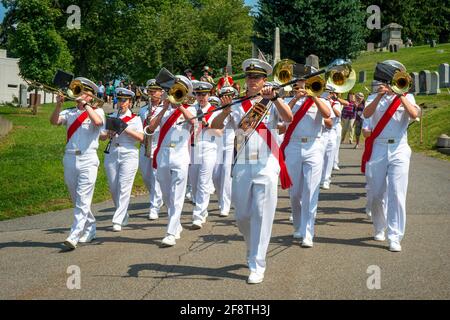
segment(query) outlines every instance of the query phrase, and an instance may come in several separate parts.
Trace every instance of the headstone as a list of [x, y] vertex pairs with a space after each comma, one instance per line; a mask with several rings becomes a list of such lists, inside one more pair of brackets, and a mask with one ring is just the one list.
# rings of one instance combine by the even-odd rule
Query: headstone
[[0, 118], [0, 137], [6, 136], [9, 133], [13, 127], [13, 126], [12, 122], [8, 120], [1, 117]]
[[435, 145], [439, 148], [450, 148], [450, 137], [448, 135], [444, 134], [440, 135], [437, 140], [437, 145]]
[[437, 45], [437, 41], [435, 40], [431, 40], [430, 46], [432, 47], [430, 48], [435, 48]]
[[280, 31], [278, 27], [275, 30], [275, 37], [274, 48], [273, 65], [274, 65], [281, 60], [280, 53]]
[[450, 66], [448, 63], [444, 63], [439, 66], [440, 88], [449, 88], [450, 86]]
[[319, 57], [315, 55], [311, 54], [306, 59], [306, 65], [316, 67], [314, 68], [319, 69]]
[[359, 74], [359, 83], [363, 83], [367, 81], [366, 80], [367, 72], [365, 71], [360, 71]]
[[429, 94], [438, 94], [440, 93], [439, 84], [440, 83], [439, 78], [439, 73], [435, 71], [434, 71], [432, 72], [431, 73], [431, 77]]
[[20, 85], [19, 94], [19, 103], [20, 107], [28, 107], [28, 103], [27, 99], [28, 93], [27, 86], [22, 84]]
[[403, 27], [400, 25], [396, 23], [391, 23], [382, 28], [382, 42], [380, 47], [388, 48], [392, 53], [395, 50], [394, 45], [397, 45], [397, 50], [404, 47], [404, 44], [402, 39], [401, 34]]
[[226, 69], [227, 67], [227, 72], [230, 74], [232, 74], [232, 48], [230, 44], [228, 47], [227, 64]]
[[374, 52], [375, 46], [375, 44], [373, 43], [367, 43], [367, 51], [370, 52]]
[[256, 45], [252, 42], [252, 58], [258, 58], [258, 50]]
[[424, 70], [419, 73], [419, 84], [420, 94], [429, 94], [430, 89], [431, 85], [431, 74], [429, 70]]
[[420, 85], [419, 77], [419, 73], [415, 72], [411, 72], [410, 75], [412, 79], [412, 85], [410, 91], [412, 94], [416, 95], [420, 93], [420, 88], [419, 83]]

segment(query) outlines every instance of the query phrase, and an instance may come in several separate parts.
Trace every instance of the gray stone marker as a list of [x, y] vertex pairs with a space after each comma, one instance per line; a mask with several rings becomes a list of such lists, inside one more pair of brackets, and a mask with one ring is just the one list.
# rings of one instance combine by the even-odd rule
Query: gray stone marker
[[367, 81], [366, 80], [367, 72], [365, 71], [360, 71], [359, 74], [359, 83], [363, 83]]
[[430, 45], [431, 48], [435, 48], [437, 45], [437, 41], [435, 40], [431, 40]]
[[252, 58], [258, 58], [258, 54], [257, 45], [256, 47], [255, 43], [252, 42]]
[[319, 57], [315, 55], [311, 54], [306, 59], [306, 65], [313, 66], [317, 69], [319, 69]]
[[420, 94], [429, 94], [429, 92], [431, 85], [431, 74], [429, 70], [424, 70], [419, 73], [419, 82]]
[[227, 64], [226, 68], [229, 74], [232, 74], [232, 48], [230, 44], [228, 47]]
[[28, 103], [27, 99], [28, 97], [28, 93], [27, 86], [22, 84], [20, 85], [19, 94], [19, 105], [22, 107], [28, 107]]
[[439, 70], [440, 84], [440, 88], [449, 88], [450, 86], [450, 66], [448, 63], [444, 63], [440, 65], [439, 66]]
[[420, 92], [420, 88], [419, 73], [417, 72], [411, 72], [410, 75], [413, 81], [412, 84], [411, 88], [409, 92], [415, 95], [419, 94]]
[[441, 92], [439, 88], [439, 74], [437, 71], [433, 71], [432, 73], [431, 71], [431, 77], [430, 85], [429, 94], [438, 94]]
[[278, 27], [275, 29], [275, 33], [274, 48], [273, 65], [274, 65], [281, 60], [280, 47], [280, 31]]
[[373, 43], [367, 43], [367, 52], [374, 52], [375, 50], [375, 44]]

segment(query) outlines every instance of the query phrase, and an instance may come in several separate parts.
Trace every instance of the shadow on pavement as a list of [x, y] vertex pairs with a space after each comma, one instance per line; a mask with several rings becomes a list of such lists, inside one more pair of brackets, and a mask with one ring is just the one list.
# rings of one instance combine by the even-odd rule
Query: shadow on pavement
[[[213, 280], [215, 281], [228, 278], [240, 280], [247, 280], [246, 276], [236, 274], [231, 271], [247, 268], [247, 266], [243, 264], [238, 264], [227, 266], [220, 268], [214, 268], [178, 265], [167, 265], [156, 263], [150, 263], [148, 264], [138, 264], [129, 266], [127, 277], [143, 278], [172, 279], [176, 278], [187, 279], [198, 279], [199, 277], [203, 280]], [[151, 271], [165, 273], [165, 275], [143, 276], [139, 276], [140, 273], [145, 271]]]

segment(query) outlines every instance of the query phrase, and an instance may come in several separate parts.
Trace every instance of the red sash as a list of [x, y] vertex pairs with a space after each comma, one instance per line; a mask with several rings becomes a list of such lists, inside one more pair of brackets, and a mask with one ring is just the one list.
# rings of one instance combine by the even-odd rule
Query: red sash
[[121, 119], [123, 122], [127, 123], [131, 120], [137, 116], [134, 114], [132, 114], [131, 117], [127, 116]]
[[[67, 132], [67, 136], [66, 143], [68, 143], [70, 139], [73, 135], [78, 129], [81, 125], [87, 118], [88, 117], [88, 113], [89, 112], [85, 111], [79, 115], [73, 123], [72, 123]], [[97, 108], [93, 108], [94, 110]]]
[[289, 126], [285, 134], [285, 136], [280, 148], [283, 155], [284, 157], [285, 155], [285, 150], [289, 143], [292, 135], [296, 127], [305, 115], [306, 113], [309, 109], [314, 103], [313, 99], [310, 97], [306, 99], [306, 100], [303, 104], [295, 114], [292, 122]]
[[[152, 165], [154, 169], [157, 169], [157, 156], [160, 150], [161, 145], [166, 135], [169, 131], [170, 129], [177, 120], [181, 115], [181, 111], [177, 108], [167, 120], [161, 128], [159, 135], [159, 137], [157, 147], [154, 152]], [[187, 106], [183, 105], [184, 109], [185, 108]]]
[[371, 134], [365, 141], [365, 147], [364, 152], [362, 157], [361, 170], [362, 173], [365, 173], [366, 164], [370, 159], [372, 154], [374, 141], [381, 133], [398, 108], [401, 104], [400, 96], [397, 96], [393, 101], [381, 118], [374, 129]]
[[[280, 178], [282, 189], [287, 189], [292, 186], [292, 182], [288, 173], [287, 168], [285, 162], [284, 156], [271, 132], [262, 121], [256, 129], [257, 133], [263, 138], [271, 152], [277, 160], [279, 164], [280, 168]], [[242, 107], [246, 113], [252, 106], [251, 100], [247, 100], [242, 102]]]

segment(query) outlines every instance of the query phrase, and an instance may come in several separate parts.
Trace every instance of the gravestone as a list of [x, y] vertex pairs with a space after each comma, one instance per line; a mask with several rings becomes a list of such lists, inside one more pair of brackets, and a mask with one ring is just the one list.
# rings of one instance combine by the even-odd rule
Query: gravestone
[[420, 94], [429, 94], [430, 89], [431, 85], [431, 74], [429, 70], [424, 70], [419, 73], [419, 84]]
[[430, 45], [431, 48], [435, 48], [437, 45], [437, 41], [435, 40], [431, 40]]
[[274, 50], [274, 54], [273, 65], [274, 65], [281, 60], [280, 49], [280, 31], [278, 27], [275, 30], [275, 35]]
[[382, 40], [381, 47], [386, 48], [387, 48], [392, 52], [395, 50], [393, 45], [396, 45], [398, 50], [398, 48], [403, 48], [404, 46], [401, 34], [403, 27], [400, 25], [395, 23], [391, 23], [382, 28]]
[[28, 93], [27, 86], [22, 84], [20, 85], [19, 94], [19, 103], [20, 107], [28, 107], [28, 103], [27, 99]]
[[411, 72], [410, 75], [412, 79], [412, 84], [411, 88], [409, 92], [415, 95], [419, 94], [420, 92], [420, 88], [419, 83], [420, 85], [419, 77], [419, 73], [415, 72]]
[[230, 44], [228, 47], [227, 64], [226, 68], [228, 73], [231, 75], [232, 73], [232, 48]]
[[12, 122], [8, 120], [1, 117], [0, 118], [0, 137], [6, 136], [11, 130], [12, 130], [13, 126]]
[[319, 69], [319, 57], [315, 55], [311, 54], [306, 59], [306, 65], [316, 67], [314, 68]]
[[252, 58], [258, 58], [258, 50], [256, 45], [252, 42]]
[[367, 72], [365, 71], [360, 71], [359, 74], [359, 83], [364, 83], [366, 80]]
[[444, 63], [439, 66], [440, 88], [449, 88], [450, 86], [450, 66], [448, 63]]
[[374, 52], [375, 46], [375, 44], [373, 43], [367, 43], [367, 52]]
[[439, 73], [435, 71], [434, 70], [431, 74], [430, 79], [431, 79], [430, 84], [429, 94], [438, 94], [441, 92], [439, 88]]

